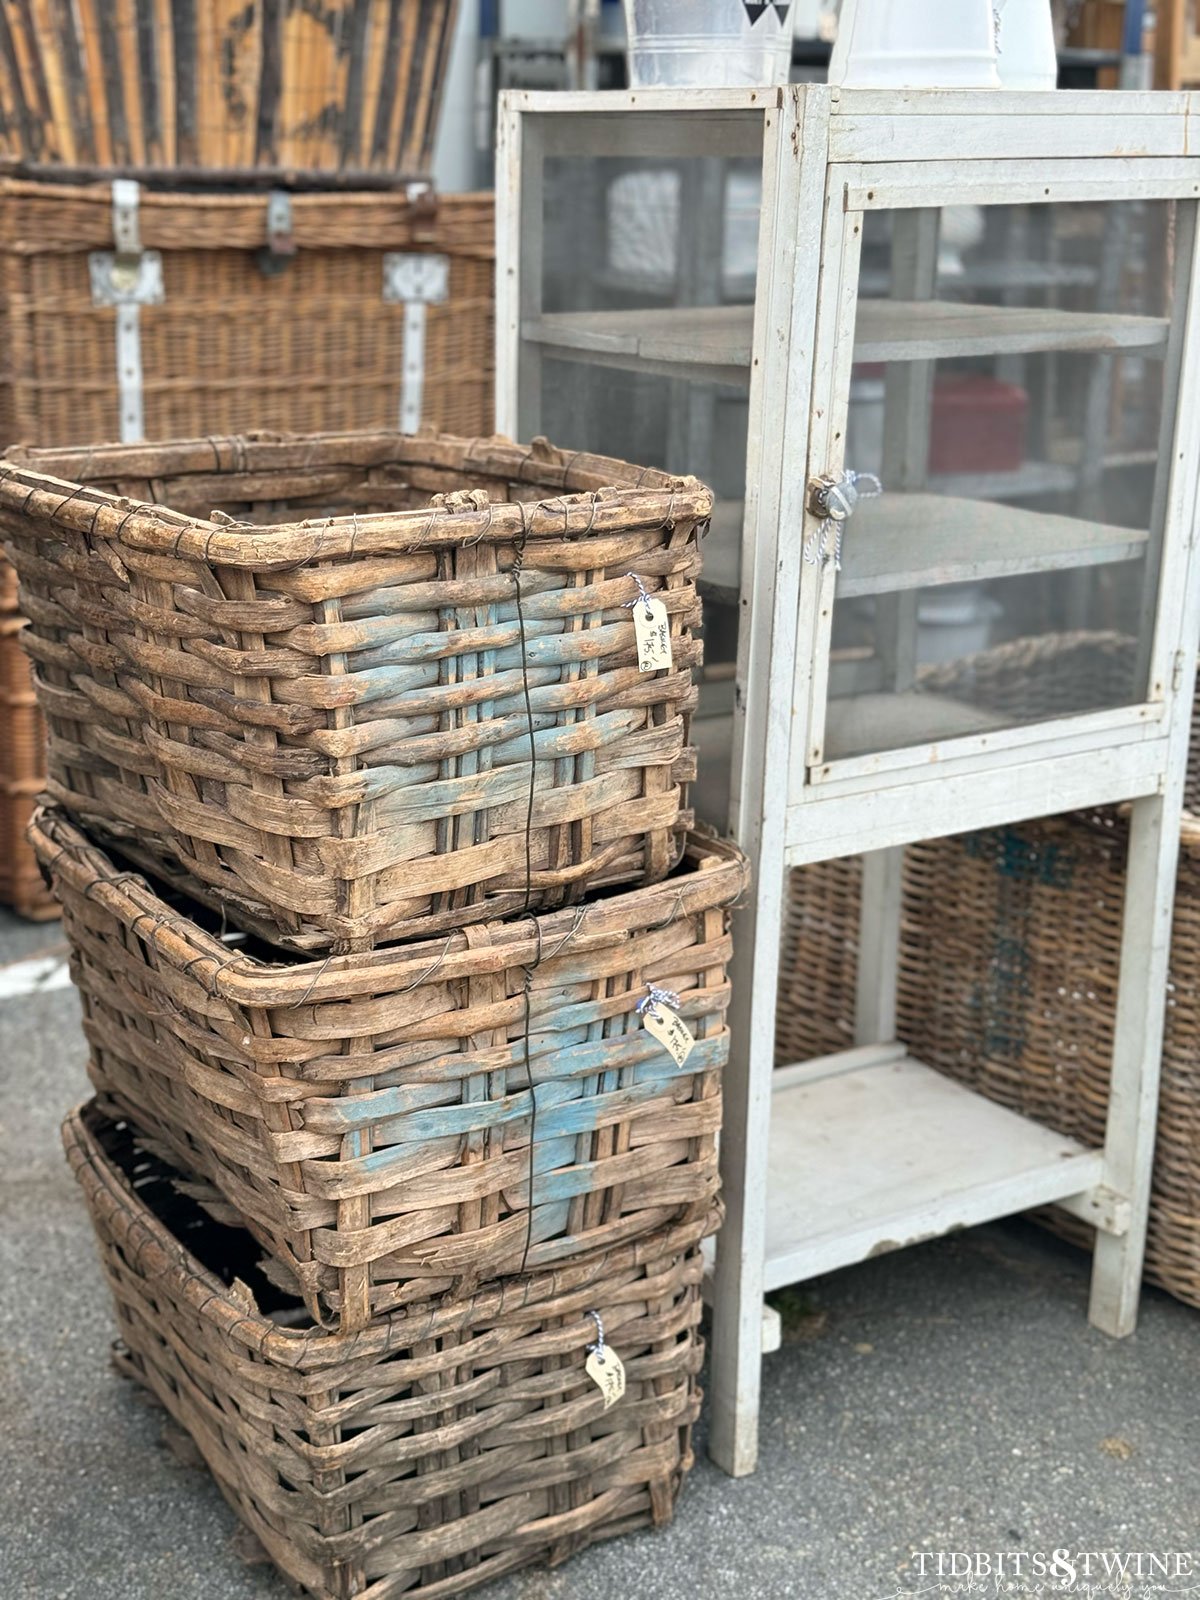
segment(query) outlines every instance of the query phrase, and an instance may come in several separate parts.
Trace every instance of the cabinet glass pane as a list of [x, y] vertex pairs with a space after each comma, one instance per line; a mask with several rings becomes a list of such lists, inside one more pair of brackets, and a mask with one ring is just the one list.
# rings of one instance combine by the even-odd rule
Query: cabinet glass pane
[[866, 213], [845, 447], [846, 467], [879, 476], [884, 493], [861, 503], [846, 528], [835, 608], [825, 761], [1139, 703], [1147, 699], [1151, 624], [1156, 598], [1164, 478], [1158, 445], [1174, 382], [1168, 358], [1173, 283], [1186, 219], [1172, 203], [1139, 201]]

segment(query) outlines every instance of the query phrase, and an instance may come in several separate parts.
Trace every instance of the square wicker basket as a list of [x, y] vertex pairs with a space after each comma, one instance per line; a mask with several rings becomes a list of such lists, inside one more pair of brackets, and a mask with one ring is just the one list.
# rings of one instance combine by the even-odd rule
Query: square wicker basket
[[[691, 1458], [690, 1433], [700, 1402], [701, 1237], [711, 1223], [706, 1217], [556, 1270], [485, 1288], [471, 1298], [413, 1305], [354, 1335], [326, 1333], [261, 1275], [249, 1236], [207, 1217], [165, 1167], [91, 1106], [66, 1119], [66, 1150], [89, 1207], [119, 1324], [118, 1368], [144, 1385], [191, 1436], [228, 1501], [280, 1568], [318, 1600], [444, 1600], [535, 1561], [559, 1562], [595, 1540], [669, 1521]], [[627, 1392], [609, 1410], [583, 1365], [597, 1334], [593, 1312], [626, 1368]]]
[[[356, 950], [578, 898], [586, 889], [667, 875], [681, 853], [695, 755], [688, 738], [699, 644], [699, 536], [712, 496], [699, 484], [548, 446], [424, 436], [346, 434], [285, 439], [253, 437], [22, 453], [0, 467], [0, 529], [18, 573], [41, 702], [51, 734], [49, 793], [100, 839], [117, 840], [135, 859], [186, 868], [194, 894], [217, 901], [238, 924], [297, 950]], [[641, 673], [631, 610], [642, 584], [669, 612], [673, 667]]]
[[[603, 895], [578, 908], [471, 928], [426, 942], [358, 956], [294, 961], [221, 941], [215, 917], [206, 928], [94, 848], [60, 813], [36, 816], [31, 835], [61, 902], [91, 1053], [90, 1072], [105, 1109], [134, 1123], [153, 1150], [218, 1188], [280, 1265], [280, 1274], [320, 1317], [330, 1310], [343, 1327], [358, 1327], [400, 1303], [624, 1244], [672, 1221], [706, 1214], [716, 1195], [721, 1070], [728, 1054], [728, 908], [746, 885], [746, 861], [731, 844], [694, 838], [680, 872], [662, 884]], [[670, 992], [697, 1043], [680, 1066], [643, 1024], [649, 983]]]

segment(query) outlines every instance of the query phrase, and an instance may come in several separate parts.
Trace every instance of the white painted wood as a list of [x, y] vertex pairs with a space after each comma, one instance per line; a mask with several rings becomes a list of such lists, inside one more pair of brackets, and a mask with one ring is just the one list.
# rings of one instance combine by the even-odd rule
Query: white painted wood
[[[811, 800], [833, 800], [833, 796], [883, 786], [883, 776], [890, 773], [894, 782], [940, 781], [949, 771], [960, 772], [988, 771], [1021, 750], [1048, 761], [1079, 751], [1108, 749], [1119, 743], [1139, 743], [1162, 737], [1163, 706], [1140, 704], [1064, 717], [1048, 722], [1020, 724], [968, 702], [919, 690], [905, 691], [907, 697], [877, 695], [856, 713], [849, 702], [829, 705], [831, 721], [836, 717], [829, 760], [810, 771]], [[893, 730], [894, 747], [882, 748], [888, 729]], [[871, 743], [873, 752], [855, 754]], [[919, 738], [924, 724], [926, 739]]]
[[[1200, 162], [1188, 155], [1194, 97], [895, 93], [805, 87], [746, 95], [724, 91], [509, 97], [514, 118], [534, 125], [545, 154], [671, 155], [764, 150], [763, 221], [753, 307], [627, 314], [549, 318], [528, 286], [531, 242], [519, 217], [542, 181], [527, 159], [500, 189], [521, 262], [517, 290], [500, 291], [502, 412], [525, 431], [556, 431], [535, 393], [519, 408], [511, 397], [545, 354], [666, 373], [676, 381], [750, 382], [745, 508], [731, 502], [709, 557], [708, 591], [742, 585], [737, 692], [733, 717], [702, 717], [696, 724], [709, 817], [728, 821], [751, 858], [755, 889], [735, 925], [734, 993], [722, 1163], [728, 1212], [714, 1279], [713, 1456], [731, 1473], [754, 1469], [765, 1289], [919, 1236], [1056, 1200], [1101, 1227], [1092, 1317], [1117, 1333], [1131, 1326], [1145, 1230], [1164, 956], [1200, 592], [1190, 543], [1196, 519], [1197, 333], [1190, 309], [1186, 334], [1155, 319], [858, 301], [862, 208], [927, 209], [961, 201], [1038, 206], [1048, 200], [1178, 197], [1200, 192]], [[926, 364], [944, 355], [1046, 350], [1136, 351], [1165, 361], [1169, 410], [1175, 366], [1184, 372], [1176, 427], [1159, 452], [1174, 465], [1147, 520], [1164, 560], [1147, 702], [1024, 728], [990, 726], [973, 707], [913, 691], [900, 645], [884, 663], [831, 656], [834, 571], [803, 564], [809, 477], [841, 468], [850, 366], [866, 352], [918, 381]], [[773, 1073], [778, 943], [786, 867], [1116, 800], [1134, 802], [1134, 867], [1128, 899], [1114, 1094], [1105, 1152], [1084, 1152], [917, 1066], [897, 1064], [895, 1043]], [[1126, 560], [1148, 547], [1140, 532], [1050, 518], [1013, 505], [923, 508], [889, 483], [890, 496], [851, 523], [842, 593], [882, 593], [882, 574], [905, 574], [904, 582], [950, 581], [960, 555], [987, 574]], [[886, 1034], [894, 923], [882, 918], [865, 933], [860, 1034]], [[875, 856], [872, 903], [895, 909], [898, 856]], [[823, 728], [828, 690], [852, 682], [871, 689], [831, 708], [828, 751]], [[939, 482], [967, 500], [1003, 497], [1003, 484]], [[906, 545], [894, 519], [920, 513], [921, 554]], [[911, 737], [924, 743], [857, 756], [887, 727], [892, 740]], [[767, 1149], [785, 1177], [781, 1200], [767, 1190]], [[899, 487], [920, 494], [925, 457]], [[1032, 496], [1037, 463], [1008, 499]], [[1075, 467], [1038, 487], [1075, 487]], [[893, 588], [888, 604], [911, 606], [911, 594]], [[892, 1106], [879, 1084], [903, 1079]], [[1191, 238], [1185, 224], [1174, 237], [1183, 257]], [[861, 548], [877, 514], [875, 549]], [[915, 278], [903, 299], [923, 299]]]
[[1099, 1181], [1104, 1156], [986, 1100], [927, 1066], [907, 1058], [786, 1088], [774, 1097], [768, 1171], [767, 1288], [779, 1287], [925, 1239], [1078, 1193]]
[[520, 348], [520, 283], [525, 264], [521, 249], [520, 207], [522, 117], [502, 93], [498, 111], [495, 165], [496, 200], [495, 351], [496, 379], [495, 402], [495, 424], [498, 432], [516, 439], [519, 369], [525, 354]]
[[[1116, 350], [1153, 354], [1166, 348], [1167, 322], [1149, 317], [1002, 306], [972, 306], [946, 301], [913, 302], [865, 299], [859, 303], [855, 359], [868, 362], [919, 361], [975, 355], [1067, 351]], [[552, 313], [526, 320], [520, 332], [527, 342], [571, 355], [572, 360], [676, 377], [684, 372], [696, 381], [744, 384], [752, 353], [753, 307], [733, 305]]]
[[1130, 561], [1144, 554], [1147, 532], [986, 501], [929, 494], [887, 493], [877, 499], [862, 501], [847, 527], [836, 596], [841, 599], [926, 587]]
[[1093, 1324], [1118, 1337], [1130, 1333], [1136, 1325], [1153, 1169], [1166, 990], [1191, 709], [1196, 684], [1197, 618], [1200, 613], [1200, 557], [1196, 545], [1200, 491], [1194, 442], [1200, 429], [1200, 261], [1194, 216], [1180, 233], [1191, 249], [1190, 264], [1185, 254], [1177, 284], [1189, 283], [1181, 350], [1175, 438], [1164, 515], [1165, 562], [1153, 670], [1162, 673], [1167, 651], [1177, 668], [1162, 685], [1171, 736], [1160, 793], [1136, 801], [1132, 808], [1127, 864], [1121, 959], [1103, 1184], [1129, 1205], [1130, 1226], [1123, 1235], [1097, 1235], [1089, 1312]]
[[856, 1046], [825, 1056], [776, 1068], [771, 1079], [774, 1095], [792, 1087], [816, 1082], [829, 1077], [903, 1060], [907, 1054], [905, 1046], [897, 1041], [892, 1042]]
[[1045, 204], [1078, 200], [1099, 201], [1157, 198], [1194, 198], [1200, 193], [1194, 156], [1170, 159], [1129, 161], [1125, 159], [1010, 161], [990, 159], [906, 162], [878, 161], [842, 168], [848, 209], [885, 209], [972, 203], [994, 203], [995, 194], [1003, 192], [1007, 204]]
[[885, 91], [836, 89], [829, 156], [833, 163], [995, 160], [999, 151], [1009, 160], [1064, 160], [1175, 158], [1190, 155], [1186, 97], [1154, 96], [1133, 96], [1106, 94], [1102, 103], [1093, 94], [1058, 91], [1040, 96], [1009, 91]]
[[918, 841], [1096, 805], [1112, 804], [1157, 791], [1161, 783], [1166, 740], [1147, 741], [1143, 744], [1101, 747], [1082, 754], [1043, 759], [1007, 754], [994, 768], [965, 772], [951, 768], [929, 781], [868, 786], [861, 793], [839, 793], [835, 802], [789, 806], [787, 857], [789, 867]]
[[1052, 351], [1124, 350], [1152, 353], [1166, 348], [1167, 322], [1159, 318], [1001, 305], [973, 305], [941, 300], [864, 299], [859, 302], [855, 341], [855, 359], [868, 362], [919, 361], [979, 355], [997, 355]]
[[775, 1018], [784, 881], [784, 813], [778, 797], [786, 791], [792, 719], [788, 696], [797, 644], [796, 615], [801, 557], [798, 541], [782, 534], [801, 525], [805, 495], [804, 468], [811, 395], [807, 340], [815, 323], [821, 247], [821, 204], [826, 164], [827, 96], [806, 98], [803, 124], [794, 119], [800, 97], [788, 96], [780, 113], [766, 118], [763, 207], [759, 249], [760, 277], [755, 316], [756, 364], [751, 382], [737, 702], [733, 725], [733, 816], [736, 835], [751, 861], [749, 902], [735, 919], [730, 1058], [725, 1073], [721, 1164], [727, 1218], [719, 1239], [713, 1316], [710, 1453], [723, 1469], [736, 1477], [754, 1471], [757, 1453], [767, 1194], [764, 1155], [769, 1138]]
[[862, 869], [855, 1020], [855, 1040], [860, 1045], [882, 1045], [895, 1039], [896, 1030], [904, 855], [904, 848], [893, 848], [864, 855]]
[[[761, 1337], [760, 1352], [763, 1356], [775, 1353], [782, 1347], [782, 1319], [780, 1313], [765, 1301], [761, 1308]], [[710, 1237], [701, 1243], [705, 1269], [702, 1281], [702, 1293], [705, 1304], [711, 1307], [715, 1297], [715, 1272], [716, 1240]]]

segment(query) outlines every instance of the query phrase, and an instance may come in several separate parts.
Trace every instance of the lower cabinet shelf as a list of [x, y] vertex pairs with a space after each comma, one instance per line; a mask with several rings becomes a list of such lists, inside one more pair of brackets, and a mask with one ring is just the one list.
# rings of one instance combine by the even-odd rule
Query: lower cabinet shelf
[[987, 1100], [908, 1056], [901, 1044], [860, 1048], [775, 1072], [768, 1173], [766, 1288], [778, 1288], [945, 1233], [1081, 1194], [1101, 1182], [1103, 1155]]

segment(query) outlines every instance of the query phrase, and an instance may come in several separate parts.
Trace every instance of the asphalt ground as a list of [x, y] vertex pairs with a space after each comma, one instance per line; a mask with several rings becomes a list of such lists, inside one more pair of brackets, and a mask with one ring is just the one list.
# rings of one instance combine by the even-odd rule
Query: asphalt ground
[[[693, 1600], [706, 1596], [754, 1600], [888, 1600], [896, 1594], [1031, 1593], [1035, 1588], [955, 1587], [934, 1577], [933, 1552], [1178, 1551], [1200, 1547], [1200, 1314], [1149, 1290], [1136, 1336], [1113, 1343], [1086, 1324], [1087, 1258], [1023, 1221], [969, 1231], [834, 1274], [784, 1295], [785, 1346], [765, 1363], [760, 1472], [734, 1483], [706, 1461], [702, 1422], [695, 1465], [670, 1528], [601, 1545], [556, 1570], [532, 1569], [485, 1591], [497, 1600]], [[0, 998], [0, 1399], [0, 1597], [4, 1600], [280, 1600], [291, 1591], [267, 1569], [241, 1560], [234, 1519], [203, 1471], [183, 1465], [162, 1443], [162, 1420], [108, 1364], [111, 1318], [82, 1203], [62, 1156], [57, 1124], [86, 1091], [77, 997], [68, 986]], [[0, 915], [0, 981], [19, 970], [5, 965], [61, 949], [58, 927], [24, 925]], [[1076, 1594], [1200, 1593], [1181, 1583], [1165, 1591], [1108, 1585]]]

